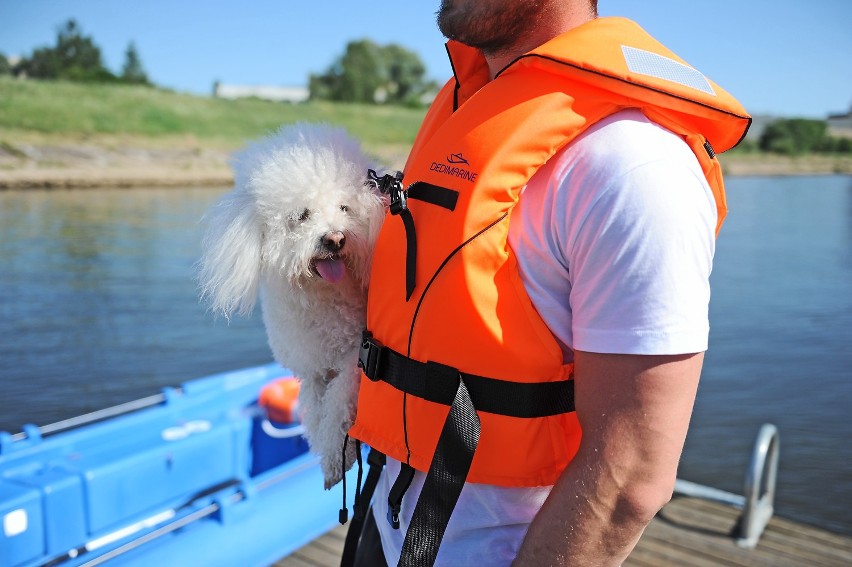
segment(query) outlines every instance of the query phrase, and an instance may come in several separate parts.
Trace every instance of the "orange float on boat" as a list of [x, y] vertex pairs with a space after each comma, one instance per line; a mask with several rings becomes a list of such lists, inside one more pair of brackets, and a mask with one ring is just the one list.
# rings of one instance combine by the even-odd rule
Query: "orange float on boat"
[[298, 399], [300, 384], [298, 379], [292, 376], [279, 379], [264, 386], [261, 390], [258, 399], [258, 404], [265, 409], [270, 420], [279, 423], [293, 423], [299, 421], [299, 408]]

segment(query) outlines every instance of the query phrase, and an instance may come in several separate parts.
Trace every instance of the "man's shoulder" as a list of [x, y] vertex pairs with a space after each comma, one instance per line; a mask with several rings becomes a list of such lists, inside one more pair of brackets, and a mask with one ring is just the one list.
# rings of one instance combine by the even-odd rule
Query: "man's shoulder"
[[569, 169], [595, 181], [602, 177], [612, 179], [648, 164], [665, 161], [671, 165], [679, 165], [700, 172], [698, 161], [684, 140], [679, 136], [650, 120], [637, 109], [627, 109], [615, 113], [592, 125], [556, 156], [560, 166], [556, 168], [564, 172]]

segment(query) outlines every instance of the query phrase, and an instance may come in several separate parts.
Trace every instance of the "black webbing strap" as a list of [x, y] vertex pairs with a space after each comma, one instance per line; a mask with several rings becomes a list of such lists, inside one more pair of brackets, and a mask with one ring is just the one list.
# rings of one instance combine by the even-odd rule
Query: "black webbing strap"
[[374, 381], [383, 380], [395, 388], [408, 394], [433, 402], [451, 406], [454, 402], [461, 379], [464, 383], [475, 408], [480, 411], [513, 417], [530, 418], [551, 416], [574, 411], [574, 381], [568, 380], [555, 382], [521, 383], [484, 377], [462, 372], [449, 366], [433, 362], [422, 362], [411, 359], [389, 348], [383, 346], [365, 332], [363, 336], [359, 358], [359, 365], [369, 379]]
[[467, 477], [480, 437], [480, 420], [463, 380], [459, 380], [457, 390], [441, 434], [419, 498], [416, 505], [404, 540], [398, 565], [402, 567], [420, 567], [433, 565], [451, 515], [455, 507]]
[[387, 520], [393, 529], [399, 529], [400, 526], [399, 515], [401, 511], [401, 504], [403, 496], [408, 489], [414, 477], [415, 469], [406, 463], [401, 463], [400, 471], [388, 494], [388, 503]]
[[424, 201], [449, 210], [454, 212], [459, 196], [458, 191], [423, 182], [415, 182], [408, 187], [408, 198]]
[[389, 196], [389, 210], [392, 215], [399, 215], [403, 222], [406, 238], [406, 262], [405, 279], [406, 301], [410, 299], [416, 285], [416, 273], [417, 241], [414, 219], [406, 203], [409, 198], [424, 201], [447, 209], [451, 211], [455, 209], [459, 195], [457, 191], [423, 182], [413, 182], [406, 191], [402, 184], [403, 174], [397, 171], [394, 175], [386, 174], [381, 177], [371, 168], [368, 172], [368, 179], [379, 191]]
[[[452, 512], [461, 493], [479, 441], [481, 426], [477, 410], [514, 417], [544, 417], [574, 411], [574, 380], [539, 383], [520, 383], [483, 377], [466, 373], [440, 363], [416, 361], [382, 345], [365, 330], [359, 355], [359, 365], [370, 380], [382, 380], [405, 393], [450, 407], [404, 541], [399, 566], [433, 565]], [[393, 487], [407, 487], [411, 480], [404, 478], [406, 464]]]
[[[417, 239], [413, 216], [403, 201], [403, 205], [399, 213], [404, 225], [406, 236], [406, 302], [411, 298], [416, 284]], [[406, 198], [424, 201], [454, 211], [459, 195], [457, 191], [422, 182], [415, 182], [405, 192]]]
[[417, 242], [415, 226], [413, 217], [409, 209], [405, 208], [399, 214], [405, 228], [406, 242], [406, 262], [405, 279], [406, 301], [408, 301], [413, 293], [416, 283], [416, 270]]
[[355, 503], [353, 517], [346, 536], [341, 562], [341, 567], [349, 567], [353, 566], [360, 538], [373, 495], [386, 460], [385, 455], [375, 449], [371, 448], [366, 461], [370, 466], [360, 497]]

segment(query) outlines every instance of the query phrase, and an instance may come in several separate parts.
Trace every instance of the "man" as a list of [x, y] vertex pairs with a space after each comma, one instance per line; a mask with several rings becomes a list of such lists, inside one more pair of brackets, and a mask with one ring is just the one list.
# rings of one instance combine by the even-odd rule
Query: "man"
[[707, 345], [709, 285], [715, 235], [725, 211], [724, 192], [712, 145], [726, 150], [743, 136], [750, 120], [735, 101], [626, 20], [596, 20], [596, 0], [442, 0], [437, 24], [446, 37], [456, 76], [436, 100], [419, 134], [391, 209], [376, 250], [362, 363], [365, 371], [353, 437], [388, 455], [363, 540], [379, 536], [385, 560], [402, 565], [618, 565], [627, 557], [650, 519], [670, 499]]

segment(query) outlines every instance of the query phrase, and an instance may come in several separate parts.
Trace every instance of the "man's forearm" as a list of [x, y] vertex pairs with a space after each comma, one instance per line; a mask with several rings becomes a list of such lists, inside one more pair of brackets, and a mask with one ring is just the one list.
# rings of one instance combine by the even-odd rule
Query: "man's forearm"
[[662, 504], [648, 493], [648, 497], [641, 496], [642, 489], [623, 487], [617, 479], [619, 473], [593, 455], [579, 454], [559, 480], [542, 508], [531, 525], [514, 564], [516, 566], [546, 566], [551, 565], [584, 566], [619, 566], [632, 550], [647, 524]]
[[617, 566], [629, 555], [647, 524], [671, 496], [678, 462], [685, 438], [703, 360], [702, 354], [663, 356], [613, 355], [577, 352], [575, 360], [575, 396], [577, 415], [584, 433], [579, 451], [557, 482], [544, 505], [531, 524], [515, 562], [515, 566]]

